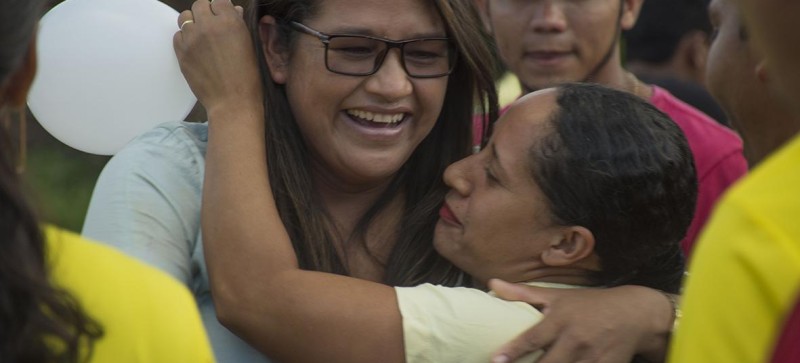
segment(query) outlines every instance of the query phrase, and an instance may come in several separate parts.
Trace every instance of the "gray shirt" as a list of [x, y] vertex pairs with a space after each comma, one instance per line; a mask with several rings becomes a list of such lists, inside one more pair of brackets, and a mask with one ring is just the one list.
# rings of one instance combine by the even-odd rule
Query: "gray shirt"
[[207, 271], [203, 253], [200, 223], [201, 200], [208, 132], [207, 124], [173, 122], [160, 125], [135, 139], [111, 159], [102, 172], [95, 187], [83, 229], [83, 235], [118, 248], [127, 254], [163, 270], [185, 284], [193, 292], [218, 363], [270, 362], [266, 358], [222, 326], [217, 320], [209, 287]]

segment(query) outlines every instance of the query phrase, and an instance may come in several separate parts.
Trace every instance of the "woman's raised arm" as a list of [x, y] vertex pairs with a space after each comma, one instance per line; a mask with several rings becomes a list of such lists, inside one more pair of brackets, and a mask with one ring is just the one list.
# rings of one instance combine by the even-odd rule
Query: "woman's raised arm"
[[264, 117], [258, 72], [247, 28], [229, 0], [218, 0], [210, 4], [205, 0], [198, 0], [190, 12], [181, 13], [180, 23], [191, 20], [175, 38], [175, 45], [184, 74], [201, 102], [206, 105], [209, 117], [209, 137], [202, 211], [204, 248], [212, 290], [219, 319], [227, 327], [266, 354], [279, 361], [348, 362], [403, 361], [404, 357], [401, 319], [394, 289], [388, 286], [338, 275], [300, 270], [290, 239], [279, 217], [269, 183], [264, 134]]

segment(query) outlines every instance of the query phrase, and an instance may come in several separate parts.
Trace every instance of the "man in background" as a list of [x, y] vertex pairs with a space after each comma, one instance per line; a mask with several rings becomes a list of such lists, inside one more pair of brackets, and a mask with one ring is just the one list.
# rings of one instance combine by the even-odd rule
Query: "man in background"
[[646, 0], [643, 4], [636, 25], [631, 29], [623, 33], [625, 60], [625, 67], [645, 82], [663, 87], [678, 98], [700, 110], [724, 125], [729, 126], [727, 119], [723, 111], [705, 89], [706, 62], [709, 49], [709, 40], [712, 30], [707, 11], [708, 0]]

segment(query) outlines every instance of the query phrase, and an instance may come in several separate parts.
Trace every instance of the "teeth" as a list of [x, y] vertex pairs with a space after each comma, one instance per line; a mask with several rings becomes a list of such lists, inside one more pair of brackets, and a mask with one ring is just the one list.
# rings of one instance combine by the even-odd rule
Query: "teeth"
[[391, 124], [396, 123], [400, 121], [404, 118], [405, 114], [404, 113], [390, 114], [381, 114], [355, 109], [350, 109], [346, 111], [349, 115], [357, 117], [371, 122]]

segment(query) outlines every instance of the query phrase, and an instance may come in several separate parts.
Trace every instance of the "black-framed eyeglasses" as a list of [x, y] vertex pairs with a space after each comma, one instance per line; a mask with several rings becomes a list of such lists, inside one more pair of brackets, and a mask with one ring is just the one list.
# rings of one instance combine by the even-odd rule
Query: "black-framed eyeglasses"
[[376, 37], [360, 35], [340, 34], [324, 34], [298, 22], [291, 21], [287, 24], [294, 30], [317, 37], [325, 46], [325, 63], [328, 70], [334, 73], [352, 76], [368, 76], [376, 73], [382, 65], [390, 49], [397, 47], [400, 51], [402, 64], [406, 72], [410, 77], [419, 78], [433, 78], [447, 76], [453, 71], [456, 63], [456, 51], [449, 39], [444, 37], [423, 38], [398, 41], [394, 41]]

